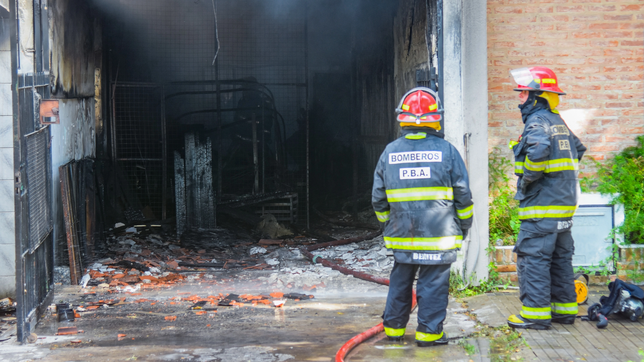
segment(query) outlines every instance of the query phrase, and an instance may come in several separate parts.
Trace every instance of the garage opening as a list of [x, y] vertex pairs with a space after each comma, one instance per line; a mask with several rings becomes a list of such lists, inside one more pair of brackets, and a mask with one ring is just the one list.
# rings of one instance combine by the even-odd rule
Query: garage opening
[[299, 1], [225, 0], [98, 1], [93, 4], [101, 16], [103, 45], [103, 102], [106, 116], [105, 127], [97, 136], [97, 155], [104, 160], [107, 180], [106, 204], [111, 211], [105, 213], [107, 226], [122, 220], [175, 220], [179, 234], [193, 227], [215, 227], [218, 215], [259, 215], [269, 212], [279, 221], [308, 227], [312, 213], [332, 209], [353, 211], [368, 206], [372, 172], [381, 150], [395, 136], [394, 111], [394, 47], [393, 24], [398, 5], [397, 1]]

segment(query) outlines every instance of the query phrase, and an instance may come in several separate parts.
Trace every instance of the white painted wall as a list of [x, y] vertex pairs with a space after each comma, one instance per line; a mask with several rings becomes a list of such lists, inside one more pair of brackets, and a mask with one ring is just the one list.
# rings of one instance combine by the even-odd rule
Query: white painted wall
[[[95, 157], [96, 151], [95, 139], [94, 98], [80, 98], [76, 99], [61, 99], [59, 105], [60, 124], [51, 125], [52, 185], [52, 194], [53, 202], [52, 215], [54, 222], [54, 245], [57, 247], [66, 243], [66, 231], [64, 225], [60, 184], [58, 167], [72, 160], [78, 160], [88, 157]], [[55, 250], [57, 256], [62, 250]]]
[[[0, 18], [0, 299], [15, 295], [15, 220], [13, 190], [13, 130], [12, 107], [11, 76], [11, 53], [9, 35], [9, 22]], [[0, 2], [0, 6], [9, 6], [4, 2]]]
[[[467, 165], [474, 202], [474, 223], [468, 240], [465, 244], [458, 261], [453, 268], [462, 270], [465, 257], [467, 277], [476, 272], [477, 279], [486, 279], [488, 275], [487, 267], [488, 263], [487, 249], [489, 236], [488, 223], [488, 166], [487, 121], [488, 102], [487, 87], [487, 49], [486, 0], [460, 0], [443, 2], [444, 18], [443, 22], [444, 28], [443, 38], [444, 50], [444, 87], [445, 129], [446, 139], [457, 147]], [[468, 134], [466, 145], [463, 137]]]

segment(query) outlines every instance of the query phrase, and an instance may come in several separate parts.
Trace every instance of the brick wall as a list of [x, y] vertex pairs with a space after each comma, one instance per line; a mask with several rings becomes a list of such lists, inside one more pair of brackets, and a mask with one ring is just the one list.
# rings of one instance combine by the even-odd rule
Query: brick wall
[[488, 0], [488, 21], [489, 147], [501, 146], [509, 156], [508, 140], [518, 138], [523, 126], [517, 106], [519, 102], [509, 75], [509, 69], [537, 65], [548, 66], [556, 72], [561, 88], [569, 95], [561, 97], [559, 109], [567, 123], [589, 149], [587, 155], [602, 161], [611, 154], [633, 144], [635, 136], [644, 134], [644, 1], [630, 0]]

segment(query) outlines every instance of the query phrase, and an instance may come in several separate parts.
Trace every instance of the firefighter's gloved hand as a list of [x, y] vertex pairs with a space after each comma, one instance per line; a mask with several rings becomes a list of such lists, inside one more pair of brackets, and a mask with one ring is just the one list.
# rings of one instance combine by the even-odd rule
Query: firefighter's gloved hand
[[465, 240], [467, 237], [469, 233], [469, 229], [463, 229], [462, 232], [463, 236], [463, 240]]

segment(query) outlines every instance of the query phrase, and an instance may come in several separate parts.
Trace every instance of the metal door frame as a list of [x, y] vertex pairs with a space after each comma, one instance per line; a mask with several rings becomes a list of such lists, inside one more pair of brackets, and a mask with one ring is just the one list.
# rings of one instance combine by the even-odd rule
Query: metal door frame
[[[18, 342], [24, 342], [33, 329], [44, 309], [53, 300], [53, 271], [54, 255], [52, 205], [52, 185], [50, 128], [40, 125], [37, 111], [40, 100], [49, 97], [48, 55], [48, 38], [47, 33], [48, 19], [46, 3], [40, 0], [33, 0], [34, 68], [30, 73], [19, 75], [19, 46], [17, 13], [18, 7], [18, 0], [9, 0], [11, 57], [11, 70], [14, 164], [14, 193], [15, 246], [16, 254], [15, 261], [17, 336]], [[30, 168], [27, 142], [32, 137], [41, 137], [41, 144], [37, 152], [44, 151], [38, 156], [46, 158], [39, 160], [45, 167], [35, 169], [38, 175], [43, 177], [41, 181], [42, 202], [48, 210], [45, 214], [44, 227], [39, 231], [37, 239], [33, 239], [30, 229], [29, 185], [28, 172]]]

